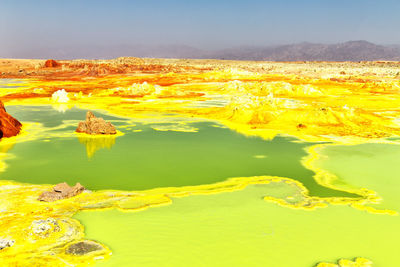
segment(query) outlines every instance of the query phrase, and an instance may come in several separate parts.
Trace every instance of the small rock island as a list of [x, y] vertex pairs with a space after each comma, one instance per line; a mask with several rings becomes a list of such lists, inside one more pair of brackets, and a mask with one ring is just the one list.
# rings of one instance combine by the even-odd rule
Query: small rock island
[[80, 133], [84, 133], [92, 135], [113, 135], [117, 133], [117, 132], [114, 126], [110, 122], [106, 122], [103, 118], [98, 118], [90, 111], [88, 111], [86, 115], [86, 121], [79, 122], [76, 132]]

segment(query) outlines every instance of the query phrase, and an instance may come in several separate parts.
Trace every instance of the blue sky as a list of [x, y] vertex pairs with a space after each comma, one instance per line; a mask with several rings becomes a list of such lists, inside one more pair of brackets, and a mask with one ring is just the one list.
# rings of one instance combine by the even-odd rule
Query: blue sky
[[381, 44], [400, 44], [400, 15], [400, 1], [370, 0], [311, 0], [307, 1], [283, 0], [269, 1], [249, 0], [245, 1], [227, 0], [184, 1], [180, 0], [143, 0], [139, 1], [113, 0], [106, 1], [98, 0], [55, 0], [51, 1], [41, 0], [0, 0], [0, 49], [16, 49], [24, 47], [83, 45], [156, 44], [184, 44], [204, 49], [215, 49], [245, 45], [259, 46], [302, 42], [333, 43], [351, 40], [366, 40]]

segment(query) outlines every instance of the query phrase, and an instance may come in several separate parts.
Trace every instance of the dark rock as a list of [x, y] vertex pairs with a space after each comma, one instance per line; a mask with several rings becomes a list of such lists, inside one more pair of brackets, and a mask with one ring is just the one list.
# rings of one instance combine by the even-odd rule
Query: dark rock
[[81, 241], [68, 246], [68, 247], [66, 250], [66, 254], [78, 255], [83, 255], [87, 254], [91, 252], [98, 251], [102, 250], [103, 248], [102, 246], [92, 241]]
[[308, 127], [305, 125], [305, 124], [299, 123], [297, 126], [298, 129], [303, 129]]
[[79, 123], [76, 132], [83, 133], [92, 134], [96, 134], [111, 135], [116, 134], [116, 130], [114, 126], [109, 122], [107, 122], [102, 118], [97, 118], [92, 112], [88, 111], [86, 115], [86, 121], [80, 122]]
[[72, 187], [67, 184], [66, 182], [58, 184], [57, 185], [53, 187], [53, 191], [48, 191], [44, 192], [39, 196], [38, 200], [40, 201], [51, 202], [62, 199], [69, 198], [75, 196], [79, 194], [85, 190], [85, 188], [79, 183]]

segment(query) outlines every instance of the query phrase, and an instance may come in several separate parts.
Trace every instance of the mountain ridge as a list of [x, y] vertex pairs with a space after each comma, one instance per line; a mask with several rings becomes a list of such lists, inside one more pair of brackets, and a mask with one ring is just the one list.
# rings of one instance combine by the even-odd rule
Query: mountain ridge
[[267, 61], [377, 61], [381, 60], [390, 61], [400, 61], [400, 45], [379, 45], [363, 40], [358, 40], [332, 44], [324, 44], [304, 42], [300, 43], [269, 46], [240, 46], [231, 48], [208, 51], [185, 45], [146, 45], [142, 44], [105, 46], [98, 45], [94, 46], [73, 46], [61, 48], [44, 47], [40, 49], [9, 52], [0, 51], [0, 57], [7, 58], [32, 58], [77, 59], [109, 59], [119, 57], [170, 58], [207, 59], [242, 60]]
[[230, 59], [241, 60], [257, 60], [280, 61], [365, 61], [388, 60], [400, 60], [400, 49], [396, 47], [393, 47], [378, 45], [362, 40], [358, 41], [350, 41], [342, 43], [332, 44], [321, 44], [304, 42], [295, 44], [283, 45], [260, 48], [246, 49], [248, 50], [234, 48], [229, 50], [220, 51], [215, 58], [226, 57]]

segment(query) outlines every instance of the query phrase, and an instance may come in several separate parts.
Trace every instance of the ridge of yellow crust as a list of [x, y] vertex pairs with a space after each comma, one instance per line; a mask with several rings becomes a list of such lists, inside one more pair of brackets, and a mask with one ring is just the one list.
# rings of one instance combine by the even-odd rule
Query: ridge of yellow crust
[[373, 262], [368, 259], [360, 257], [359, 257], [352, 260], [344, 259], [340, 259], [337, 264], [333, 263], [329, 263], [323, 262], [317, 264], [316, 267], [371, 267], [373, 266]]
[[[16, 245], [3, 249], [0, 263], [7, 265], [17, 264], [28, 265], [39, 263], [43, 266], [49, 266], [71, 264], [79, 266], [107, 258], [111, 252], [106, 246], [102, 245], [103, 250], [83, 256], [73, 256], [65, 253], [67, 247], [73, 243], [84, 240], [83, 226], [77, 221], [71, 218], [75, 213], [81, 210], [94, 210], [114, 208], [124, 211], [140, 211], [148, 208], [171, 204], [174, 198], [194, 195], [213, 194], [241, 190], [250, 185], [255, 184], [284, 183], [297, 189], [300, 195], [295, 202], [267, 195], [263, 199], [282, 206], [297, 209], [310, 210], [327, 207], [329, 205], [350, 205], [355, 208], [377, 213], [394, 214], [390, 212], [371, 209], [365, 209], [363, 205], [370, 199], [358, 198], [328, 198], [310, 197], [306, 188], [299, 182], [289, 178], [268, 176], [258, 176], [254, 177], [243, 177], [231, 178], [222, 182], [207, 185], [161, 188], [142, 191], [126, 191], [106, 190], [90, 192], [86, 191], [79, 195], [71, 198], [52, 202], [41, 202], [36, 199], [44, 191], [51, 190], [52, 185], [32, 185], [0, 180], [0, 196], [3, 201], [0, 206], [2, 211], [0, 225], [3, 230], [1, 238], [13, 239]], [[59, 231], [49, 232], [45, 238], [32, 233], [32, 224], [38, 220], [45, 220], [50, 218], [56, 220], [59, 226]]]

